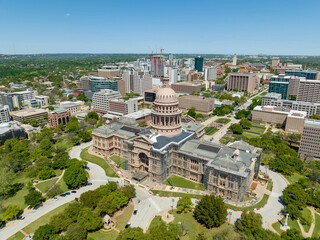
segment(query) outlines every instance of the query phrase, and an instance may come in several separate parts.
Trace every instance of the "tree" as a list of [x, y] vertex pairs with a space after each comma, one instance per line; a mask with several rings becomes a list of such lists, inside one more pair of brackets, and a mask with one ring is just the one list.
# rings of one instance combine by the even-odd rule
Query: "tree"
[[193, 205], [191, 199], [190, 195], [185, 195], [179, 199], [177, 203], [177, 212], [179, 213], [191, 211]]
[[248, 119], [246, 119], [244, 118], [240, 120], [240, 124], [243, 129], [250, 129], [252, 126], [251, 120], [250, 122]]
[[238, 119], [246, 118], [250, 115], [251, 111], [247, 110], [243, 110], [245, 109], [239, 111], [235, 114], [235, 118]]
[[203, 233], [199, 233], [196, 238], [196, 240], [207, 240], [207, 239], [204, 233], [202, 232]]
[[192, 108], [188, 110], [187, 115], [188, 115], [193, 118], [197, 117], [196, 116], [196, 112], [194, 107], [192, 107]]
[[91, 140], [92, 138], [91, 134], [86, 130], [81, 130], [83, 131], [80, 131], [78, 136], [80, 137], [78, 138], [81, 138], [83, 142], [87, 142]]
[[136, 191], [134, 186], [132, 185], [126, 185], [124, 186], [119, 189], [120, 191], [121, 192], [129, 199], [133, 198], [136, 194]]
[[77, 118], [76, 117], [72, 117], [70, 121], [66, 124], [66, 130], [69, 132], [77, 132], [79, 128], [79, 123]]
[[201, 224], [204, 224], [207, 228], [218, 227], [222, 225], [226, 220], [227, 214], [227, 208], [221, 197], [217, 197], [213, 195], [205, 195], [201, 200], [196, 207], [194, 211], [194, 216], [197, 221]]
[[41, 193], [34, 189], [31, 189], [28, 194], [24, 197], [25, 201], [25, 203], [30, 207], [28, 208], [33, 208], [41, 204], [41, 203], [45, 201], [45, 200], [44, 196], [43, 198]]
[[11, 195], [10, 193], [12, 189], [13, 184], [12, 183], [12, 182], [14, 178], [13, 171], [12, 171], [7, 168], [1, 168], [0, 166], [0, 198], [6, 198], [10, 196]]
[[90, 208], [95, 208], [100, 200], [102, 196], [101, 195], [98, 191], [94, 190], [89, 190], [89, 191], [82, 193], [80, 197], [80, 201], [81, 205]]
[[290, 229], [286, 231], [281, 233], [281, 240], [302, 240], [304, 239], [301, 234], [297, 229], [293, 228]]
[[55, 155], [54, 156], [52, 159], [51, 166], [54, 169], [62, 169], [66, 168], [67, 164], [67, 162], [70, 158], [68, 154], [69, 153], [62, 151], [64, 152], [59, 152]]
[[235, 134], [242, 134], [243, 133], [243, 129], [240, 124], [233, 124], [230, 126], [230, 130]]
[[61, 187], [57, 184], [56, 184], [52, 186], [51, 187], [47, 193], [45, 194], [50, 198], [52, 198], [62, 193]]
[[272, 159], [269, 163], [269, 167], [272, 169], [282, 173], [286, 175], [290, 175], [294, 173], [295, 171], [299, 171], [302, 170], [303, 166], [303, 162], [296, 156], [292, 156], [291, 154], [279, 153], [281, 152], [277, 153], [276, 157]]
[[296, 183], [288, 186], [287, 187], [283, 192], [282, 199], [284, 202], [286, 206], [286, 211], [290, 214], [291, 218], [295, 219], [302, 215], [301, 214], [300, 211], [296, 211], [298, 210], [302, 210], [306, 205], [308, 200], [308, 196], [307, 194], [300, 184]]
[[64, 180], [69, 189], [75, 189], [81, 186], [86, 184], [87, 180], [87, 174], [86, 172], [81, 165], [72, 165], [67, 168], [63, 177]]
[[68, 240], [85, 240], [87, 237], [87, 232], [85, 228], [83, 228], [83, 226], [78, 223], [73, 223], [67, 228], [66, 235], [65, 235]]
[[127, 228], [121, 231], [118, 236], [117, 239], [118, 240], [140, 240], [145, 238], [144, 234], [142, 229], [138, 227], [133, 227], [135, 228]]
[[56, 176], [56, 175], [55, 171], [51, 168], [47, 166], [45, 166], [38, 174], [39, 179], [44, 180], [51, 178], [55, 176]]
[[99, 119], [99, 115], [96, 113], [98, 112], [92, 111], [88, 113], [85, 117], [85, 121], [88, 121], [90, 119], [94, 119], [98, 121]]
[[32, 239], [35, 240], [49, 240], [54, 239], [54, 237], [56, 234], [55, 230], [53, 226], [49, 224], [44, 224], [46, 225], [41, 226], [36, 230]]
[[5, 209], [4, 216], [5, 220], [10, 220], [14, 219], [18, 216], [22, 214], [23, 211], [19, 206], [15, 205], [9, 205], [6, 210]]
[[167, 224], [164, 221], [160, 220], [156, 225], [150, 226], [149, 231], [149, 232], [145, 238], [147, 239], [154, 240], [176, 240], [180, 239], [181, 232], [181, 228], [179, 225], [171, 223]]
[[85, 207], [81, 209], [77, 219], [77, 222], [82, 226], [88, 231], [94, 231], [100, 229], [102, 226], [103, 225], [102, 218], [97, 215], [92, 209]]
[[77, 96], [77, 100], [84, 101], [84, 102], [88, 102], [89, 100], [83, 92], [82, 92]]

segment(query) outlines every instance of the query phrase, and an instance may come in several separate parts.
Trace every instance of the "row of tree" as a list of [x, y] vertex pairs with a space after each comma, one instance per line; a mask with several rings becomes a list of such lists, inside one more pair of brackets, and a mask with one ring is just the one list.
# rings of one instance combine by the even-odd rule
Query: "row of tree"
[[93, 191], [89, 191], [82, 194], [78, 202], [71, 203], [63, 212], [52, 217], [49, 223], [38, 228], [35, 232], [33, 239], [38, 240], [48, 239], [79, 240], [87, 239], [87, 233], [90, 232], [99, 230], [103, 225], [103, 217], [107, 214], [112, 215], [119, 210], [128, 204], [131, 198], [135, 196], [135, 188], [131, 185], [122, 187], [118, 187], [116, 183], [112, 182], [101, 186], [97, 189]]

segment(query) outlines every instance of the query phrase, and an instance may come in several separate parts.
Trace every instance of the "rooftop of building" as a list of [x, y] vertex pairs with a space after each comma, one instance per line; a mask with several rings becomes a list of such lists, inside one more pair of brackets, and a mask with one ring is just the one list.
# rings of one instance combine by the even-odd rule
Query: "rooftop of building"
[[126, 123], [119, 121], [115, 121], [117, 122], [112, 122], [109, 126], [105, 126], [105, 125], [99, 127], [93, 130], [93, 132], [103, 134], [109, 134], [113, 133], [118, 134], [125, 137], [130, 138], [138, 135], [143, 129], [143, 128], [132, 125], [128, 125], [128, 123]]
[[47, 110], [46, 109], [36, 108], [27, 108], [29, 109], [25, 109], [11, 112], [10, 114], [18, 117], [22, 117], [31, 116], [37, 114], [43, 114], [47, 113]]
[[308, 70], [298, 69], [292, 69], [290, 70], [286, 70], [286, 72], [300, 72], [313, 73], [317, 73], [317, 71], [316, 70], [306, 69]]
[[190, 95], [183, 95], [179, 96], [179, 100], [181, 98], [189, 100], [198, 100], [210, 102], [210, 101], [214, 101], [214, 99], [212, 98], [207, 98], [202, 96]]
[[67, 109], [63, 107], [55, 107], [54, 110], [50, 111], [50, 113], [55, 114], [55, 113], [58, 114], [67, 112]]
[[84, 102], [82, 101], [72, 101], [74, 102], [70, 101], [62, 101], [64, 102], [60, 102], [60, 106], [63, 107], [67, 108], [70, 107], [79, 106], [84, 105]]
[[2, 123], [0, 125], [0, 135], [1, 135], [9, 131], [14, 130], [20, 130], [24, 129], [22, 128], [15, 123], [16, 122], [10, 121], [12, 122]]
[[195, 132], [204, 127], [206, 126], [203, 125], [198, 123], [192, 122], [186, 125], [183, 125], [182, 128], [183, 129], [186, 131], [193, 132]]
[[195, 134], [190, 132], [189, 132], [182, 130], [182, 131], [180, 134], [171, 136], [155, 135], [151, 135], [150, 138], [152, 142], [153, 140], [153, 148], [156, 150], [162, 150], [168, 147], [169, 145], [174, 144], [178, 145], [190, 138]]
[[279, 93], [269, 92], [264, 96], [261, 98], [275, 98], [279, 100], [281, 100], [281, 96], [283, 96]]
[[152, 110], [150, 109], [141, 109], [141, 110], [131, 113], [124, 115], [124, 117], [133, 119], [137, 120], [135, 119], [139, 119], [146, 116], [151, 115]]
[[268, 105], [264, 106], [256, 106], [253, 110], [255, 111], [270, 112], [274, 113], [285, 114], [291, 117], [301, 118], [305, 118], [307, 116], [307, 112], [305, 111], [292, 110], [275, 106], [271, 106]]
[[195, 81], [191, 82], [183, 82], [173, 83], [170, 85], [179, 85], [192, 86], [196, 86], [203, 85], [206, 83], [199, 81]]
[[319, 128], [320, 130], [320, 120], [310, 119], [305, 119], [304, 126], [305, 127]]
[[256, 157], [256, 155], [241, 149], [235, 149], [230, 147], [212, 143], [208, 142], [204, 142], [199, 140], [190, 140], [183, 144], [179, 151], [183, 152], [189, 155], [197, 157], [208, 161], [207, 166], [212, 167], [219, 170], [228, 171], [234, 174], [246, 177], [250, 172], [246, 170], [248, 169], [252, 162], [252, 159]]

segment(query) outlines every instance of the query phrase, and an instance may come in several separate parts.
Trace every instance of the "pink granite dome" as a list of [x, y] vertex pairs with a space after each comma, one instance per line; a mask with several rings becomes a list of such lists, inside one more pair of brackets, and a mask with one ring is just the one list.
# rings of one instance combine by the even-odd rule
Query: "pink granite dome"
[[165, 88], [160, 88], [156, 93], [156, 100], [154, 100], [158, 103], [165, 103], [163, 104], [171, 103], [179, 101], [178, 100], [176, 92], [171, 88], [169, 87], [163, 87]]

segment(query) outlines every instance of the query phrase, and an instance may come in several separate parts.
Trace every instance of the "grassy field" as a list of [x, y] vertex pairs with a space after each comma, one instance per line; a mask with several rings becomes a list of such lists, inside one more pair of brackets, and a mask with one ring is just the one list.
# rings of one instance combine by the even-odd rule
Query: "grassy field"
[[216, 131], [217, 133], [218, 129], [214, 127], [206, 127], [205, 130], [205, 135], [213, 135]]
[[240, 211], [244, 211], [244, 210], [248, 211], [252, 210], [256, 208], [258, 209], [264, 206], [267, 202], [269, 198], [269, 195], [265, 194], [264, 195], [261, 201], [258, 202], [258, 203], [251, 206], [245, 207], [241, 207], [235, 206], [228, 204], [226, 204], [229, 209]]
[[10, 237], [10, 238], [7, 239], [9, 240], [20, 240], [24, 239], [25, 236], [24, 236], [20, 231], [18, 232]]
[[312, 237], [319, 238], [320, 238], [320, 215], [316, 214], [315, 215], [315, 226]]
[[298, 182], [299, 179], [301, 178], [305, 178], [307, 177], [299, 173], [295, 172], [295, 173], [289, 176], [286, 175], [284, 176], [289, 182], [291, 184]]
[[170, 176], [165, 182], [166, 185], [172, 186], [185, 188], [199, 190], [204, 190], [204, 185], [199, 183], [194, 182], [186, 179], [185, 178], [174, 175]]
[[92, 232], [88, 233], [88, 238], [90, 238], [96, 240], [116, 240], [116, 239], [118, 235], [118, 233], [117, 232], [112, 230], [112, 231], [107, 232], [103, 231], [99, 230], [101, 231]]
[[273, 186], [273, 182], [270, 180], [269, 179], [267, 186], [267, 190], [272, 191]]
[[218, 118], [218, 119], [214, 121], [217, 123], [226, 124], [230, 122], [231, 120], [227, 118]]
[[[288, 222], [288, 226], [289, 224], [290, 228], [294, 228], [298, 230], [300, 233], [300, 229], [298, 224], [296, 220], [292, 220], [289, 216]], [[282, 231], [280, 228], [280, 224], [281, 223], [277, 222], [273, 224], [272, 225], [272, 226], [280, 235]], [[284, 217], [281, 221], [283, 224], [285, 221]]]
[[110, 157], [110, 159], [123, 169], [126, 169], [125, 162], [126, 161], [122, 158], [118, 156], [114, 155]]
[[57, 182], [58, 178], [59, 177], [55, 177], [55, 178], [50, 179], [40, 183], [36, 184], [36, 187], [43, 193], [45, 193]]
[[[188, 193], [174, 192], [166, 191], [156, 190], [152, 190], [150, 191], [154, 193], [154, 194], [158, 194], [159, 196], [166, 197], [181, 197], [185, 195]], [[200, 199], [204, 196], [203, 195], [193, 194], [187, 194], [189, 195], [192, 197], [190, 198], [196, 198]]]
[[[196, 239], [198, 234], [200, 233], [204, 233], [207, 238], [208, 239], [212, 239], [212, 236], [216, 234], [224, 232], [227, 233], [228, 240], [229, 239], [233, 239], [237, 238], [237, 234], [234, 230], [233, 226], [227, 224], [223, 224], [223, 225], [217, 228], [214, 228], [208, 229], [202, 225], [197, 222], [193, 217], [193, 213], [189, 212], [190, 213], [184, 213], [178, 214], [174, 212], [175, 219], [174, 219], [173, 223], [179, 224], [180, 222], [181, 226], [185, 229], [185, 235], [180, 238], [183, 240]], [[153, 220], [150, 225], [151, 228], [151, 226], [155, 227], [162, 221], [160, 216], [156, 216]]]
[[[311, 223], [313, 220], [313, 218], [311, 212], [308, 208], [304, 208], [302, 211], [302, 217], [304, 217], [306, 219], [311, 219]], [[302, 225], [305, 231], [308, 232], [309, 232], [311, 225], [311, 224], [309, 225]], [[301, 221], [300, 222], [301, 224]]]
[[61, 190], [63, 192], [65, 192], [69, 190], [65, 182], [64, 182], [63, 178], [57, 183], [58, 187], [59, 185]]
[[[13, 196], [2, 201], [2, 205], [4, 208], [8, 206], [9, 205], [17, 205], [22, 209], [23, 209], [28, 206], [24, 203], [24, 195], [25, 197], [28, 193], [27, 184], [32, 181], [32, 178], [28, 177], [26, 172], [22, 172], [22, 173], [17, 174], [16, 179], [15, 177], [14, 183], [23, 183], [24, 185], [24, 187]], [[1, 217], [1, 213], [0, 215]]]
[[118, 177], [118, 176], [113, 170], [107, 162], [103, 159], [99, 157], [92, 155], [88, 153], [88, 148], [85, 148], [81, 153], [80, 157], [85, 161], [91, 162], [96, 164], [103, 168], [104, 169], [107, 176], [112, 177]]
[[[124, 208], [120, 215], [116, 216], [114, 219], [117, 224], [116, 225], [116, 229], [120, 230], [120, 231], [124, 229], [125, 225], [129, 222], [129, 218], [130, 219], [134, 208], [132, 204], [131, 206], [130, 203], [128, 206]], [[119, 233], [113, 230], [107, 232], [102, 230], [94, 232], [88, 234], [88, 237], [90, 237], [96, 240], [105, 239], [115, 240], [117, 238], [118, 234]]]
[[65, 204], [53, 210], [39, 218], [35, 221], [30, 224], [24, 228], [23, 227], [23, 231], [24, 231], [28, 234], [34, 233], [37, 228], [50, 222], [51, 217], [58, 214], [62, 212], [67, 208], [68, 204]]

